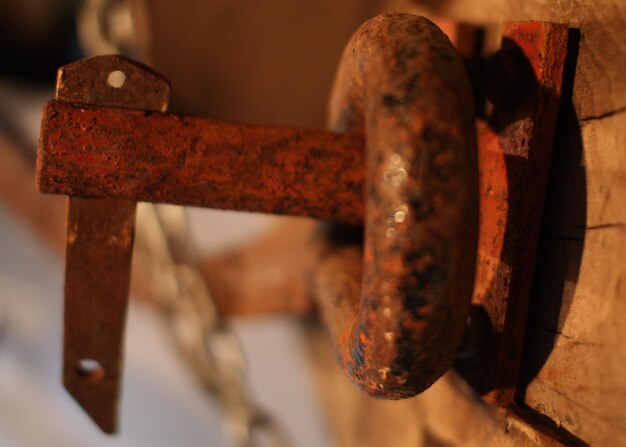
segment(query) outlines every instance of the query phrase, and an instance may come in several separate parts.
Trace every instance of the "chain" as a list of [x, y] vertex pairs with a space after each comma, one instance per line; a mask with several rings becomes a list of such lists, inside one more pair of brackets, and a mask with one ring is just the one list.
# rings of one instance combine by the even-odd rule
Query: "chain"
[[[151, 285], [154, 302], [166, 319], [174, 337], [178, 349], [200, 379], [207, 392], [217, 400], [223, 414], [223, 426], [226, 434], [239, 447], [285, 447], [289, 445], [286, 436], [271, 417], [253, 400], [246, 377], [246, 364], [244, 354], [236, 336], [219, 314], [203, 277], [197, 267], [197, 257], [192, 247], [185, 210], [181, 207], [138, 204], [136, 247], [135, 254]], [[131, 14], [130, 2], [123, 0], [88, 0], [78, 17], [81, 43], [85, 43], [85, 50], [95, 55], [103, 51], [119, 51], [122, 47], [113, 36], [120, 36], [125, 44], [134, 40], [127, 35], [134, 32], [128, 25], [136, 14]], [[112, 26], [116, 23], [124, 24], [122, 31], [117, 32]], [[115, 11], [116, 20], [109, 20], [110, 11]], [[119, 20], [124, 10], [128, 16], [126, 20]]]
[[246, 363], [240, 344], [233, 333], [219, 316], [205, 282], [195, 265], [195, 258], [189, 242], [184, 208], [172, 206], [156, 206], [142, 203], [138, 210], [137, 248], [141, 250], [140, 259], [148, 272], [155, 291], [155, 301], [169, 322], [179, 349], [201, 379], [205, 387], [218, 401], [223, 411], [226, 433], [240, 446], [287, 446], [286, 438], [273, 421], [253, 400], [245, 377]]

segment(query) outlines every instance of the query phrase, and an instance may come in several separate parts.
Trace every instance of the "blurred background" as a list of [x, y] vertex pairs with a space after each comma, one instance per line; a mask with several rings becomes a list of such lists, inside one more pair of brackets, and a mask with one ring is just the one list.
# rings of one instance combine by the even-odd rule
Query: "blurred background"
[[[225, 413], [177, 348], [171, 325], [150, 298], [133, 299], [128, 317], [120, 434], [111, 437], [101, 434], [61, 386], [65, 198], [38, 194], [34, 186], [34, 163], [43, 102], [53, 98], [57, 67], [90, 55], [122, 52], [153, 66], [173, 83], [171, 111], [252, 123], [324, 127], [326, 101], [343, 46], [358, 26], [380, 8], [374, 1], [308, 2], [275, 0], [263, 2], [235, 0], [170, 2], [166, 1], [103, 1], [1, 0], [0, 9], [0, 446], [167, 446], [238, 445], [223, 429]], [[332, 444], [316, 392], [305, 338], [303, 317], [283, 313], [229, 319], [229, 328], [235, 332], [247, 361], [245, 371], [252, 398], [285, 433], [291, 446], [323, 446]], [[191, 235], [201, 257], [214, 258], [263, 237], [278, 226], [311, 230], [314, 225], [303, 219], [285, 219], [241, 213], [194, 210], [190, 212]]]

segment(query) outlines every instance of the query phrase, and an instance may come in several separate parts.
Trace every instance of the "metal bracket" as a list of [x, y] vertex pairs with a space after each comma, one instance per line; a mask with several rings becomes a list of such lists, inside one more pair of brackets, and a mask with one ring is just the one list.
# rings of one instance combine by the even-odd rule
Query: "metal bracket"
[[513, 405], [516, 391], [543, 210], [544, 201], [561, 93], [564, 66], [568, 47], [568, 28], [563, 25], [539, 22], [505, 23], [502, 38], [502, 47], [494, 57], [491, 77], [485, 89], [493, 104], [493, 112], [487, 121], [478, 123], [480, 203], [480, 218], [477, 273], [472, 301], [476, 323], [488, 326], [479, 352], [472, 356], [457, 359], [456, 368], [488, 402], [503, 406]]
[[[111, 198], [93, 198], [86, 193], [82, 197], [70, 195], [67, 204], [67, 223], [63, 378], [64, 386], [104, 432], [112, 433], [116, 430], [121, 378], [123, 340], [130, 279], [130, 267], [134, 235], [136, 202], [123, 199]], [[119, 56], [105, 56], [83, 60], [59, 69], [57, 81], [56, 104], [79, 108], [88, 104], [103, 107], [132, 107], [164, 112], [169, 102], [169, 83], [147, 67]], [[63, 146], [52, 143], [49, 148], [54, 151]], [[38, 157], [38, 173], [45, 172]], [[66, 128], [77, 124], [68, 121]], [[41, 141], [47, 137], [44, 130]], [[106, 137], [100, 143], [107, 145]]]

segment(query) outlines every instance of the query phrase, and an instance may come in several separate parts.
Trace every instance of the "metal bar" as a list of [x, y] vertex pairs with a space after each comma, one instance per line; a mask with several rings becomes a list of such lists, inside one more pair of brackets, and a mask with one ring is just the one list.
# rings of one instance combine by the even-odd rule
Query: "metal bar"
[[39, 152], [38, 182], [40, 191], [87, 197], [114, 197], [132, 200], [304, 216], [354, 223], [363, 223], [365, 170], [363, 137], [361, 133], [339, 133], [317, 130], [237, 125], [204, 118], [186, 117], [135, 110], [96, 107], [51, 101], [45, 107]]
[[65, 288], [64, 355], [63, 381], [66, 388], [104, 432], [114, 432], [116, 428], [118, 398], [120, 391], [123, 341], [130, 277], [130, 266], [134, 235], [136, 203], [117, 199], [96, 199], [68, 198], [68, 217]]
[[[63, 385], [103, 431], [110, 433], [116, 431], [121, 377], [123, 341], [130, 275], [130, 267], [133, 244], [136, 204], [127, 200], [113, 199], [94, 199], [70, 197], [68, 201], [68, 217], [66, 257]], [[79, 103], [92, 103], [108, 106], [131, 106], [163, 111], [167, 106], [169, 95], [169, 84], [145, 67], [120, 56], [103, 56], [83, 60], [59, 69], [56, 98]]]

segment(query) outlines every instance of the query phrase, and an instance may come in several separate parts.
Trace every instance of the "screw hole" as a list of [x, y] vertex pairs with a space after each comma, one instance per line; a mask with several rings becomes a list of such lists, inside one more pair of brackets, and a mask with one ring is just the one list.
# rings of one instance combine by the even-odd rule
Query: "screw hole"
[[117, 70], [110, 73], [109, 73], [107, 81], [109, 85], [110, 86], [117, 89], [117, 88], [121, 88], [124, 84], [126, 80], [126, 76], [125, 73], [119, 70]]
[[105, 374], [104, 368], [102, 366], [97, 360], [88, 358], [78, 360], [76, 367], [76, 373], [83, 378], [91, 383], [98, 383], [104, 378]]

